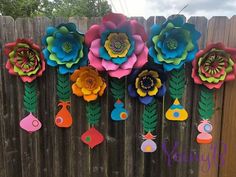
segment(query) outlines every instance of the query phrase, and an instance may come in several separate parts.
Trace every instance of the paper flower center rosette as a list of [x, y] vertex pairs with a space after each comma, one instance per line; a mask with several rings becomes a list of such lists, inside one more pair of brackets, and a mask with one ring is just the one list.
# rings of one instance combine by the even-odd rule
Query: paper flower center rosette
[[88, 102], [86, 106], [86, 115], [88, 122], [92, 127], [84, 133], [83, 133], [81, 137], [81, 141], [88, 145], [90, 148], [94, 148], [96, 146], [100, 144], [104, 141], [104, 137], [103, 136], [94, 126], [98, 124], [101, 117], [101, 107], [98, 101], [97, 100], [98, 96], [102, 96], [104, 93], [106, 87], [106, 83], [105, 81], [99, 74], [96, 70], [90, 67], [82, 67], [79, 69], [74, 71], [74, 72], [71, 76], [71, 81], [73, 82], [72, 86], [72, 90], [74, 94], [80, 97], [83, 97], [84, 100]]
[[37, 109], [37, 88], [35, 79], [40, 76], [45, 70], [45, 65], [44, 58], [39, 46], [33, 42], [29, 39], [17, 39], [16, 41], [11, 43], [7, 43], [4, 48], [4, 52], [8, 59], [6, 64], [6, 68], [7, 68], [10, 74], [19, 76], [25, 84], [24, 103], [24, 108], [29, 114], [23, 118], [20, 122], [20, 127], [26, 131], [30, 133], [34, 132], [40, 129], [42, 125], [40, 121], [33, 114], [35, 114]]
[[196, 54], [196, 58], [192, 63], [193, 68], [192, 71], [192, 77], [195, 83], [202, 85], [201, 89], [199, 105], [198, 110], [200, 117], [202, 120], [198, 126], [199, 134], [197, 137], [197, 142], [201, 144], [207, 144], [212, 142], [212, 135], [209, 133], [213, 130], [210, 121], [214, 113], [214, 89], [220, 89], [224, 82], [234, 80], [236, 75], [236, 48], [230, 48], [226, 47], [221, 43], [217, 43], [215, 44], [209, 44], [205, 49], [201, 50]]

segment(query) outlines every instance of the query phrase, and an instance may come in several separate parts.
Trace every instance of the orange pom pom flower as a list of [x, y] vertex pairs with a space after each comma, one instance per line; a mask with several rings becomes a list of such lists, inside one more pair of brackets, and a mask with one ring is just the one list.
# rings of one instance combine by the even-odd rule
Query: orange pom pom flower
[[106, 88], [106, 83], [96, 70], [86, 66], [87, 67], [82, 67], [79, 69], [74, 71], [74, 72], [71, 76], [71, 81], [75, 82], [74, 83], [72, 86], [72, 88], [73, 94], [74, 94], [81, 97], [83, 96], [84, 100], [88, 102], [96, 100], [98, 96], [102, 96]]

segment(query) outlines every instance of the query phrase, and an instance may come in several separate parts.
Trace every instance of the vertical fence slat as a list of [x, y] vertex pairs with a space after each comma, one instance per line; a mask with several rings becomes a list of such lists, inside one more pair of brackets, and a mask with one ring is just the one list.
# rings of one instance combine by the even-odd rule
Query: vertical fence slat
[[[199, 177], [213, 177], [213, 176], [217, 177], [218, 175], [218, 163], [219, 159], [220, 143], [220, 139], [221, 125], [222, 119], [223, 99], [224, 89], [223, 87], [219, 90], [215, 91], [215, 111], [213, 116], [211, 120], [211, 122], [213, 126], [213, 133], [212, 131], [213, 140], [212, 144], [210, 144], [200, 145], [200, 157], [209, 158], [209, 163], [205, 160], [201, 159], [199, 165]], [[209, 21], [208, 26], [207, 39], [207, 43], [213, 42], [214, 43], [219, 42], [223, 42], [226, 46], [228, 43], [229, 25], [229, 19], [226, 17], [212, 17]]]
[[[236, 88], [236, 81], [232, 81], [225, 84], [224, 99], [223, 118], [222, 125], [221, 138], [222, 136], [221, 143], [220, 153], [219, 156], [220, 156], [219, 161], [219, 177], [230, 177], [235, 175], [236, 173], [236, 168], [232, 168], [236, 166], [236, 156], [235, 152], [236, 146], [235, 141], [236, 131], [236, 121], [235, 117], [236, 113], [235, 104], [236, 96], [235, 92]], [[230, 26], [228, 46], [231, 47], [236, 47], [236, 35], [235, 31], [236, 25], [236, 16], [233, 16], [230, 20]]]
[[[198, 105], [199, 97], [200, 90], [198, 85], [193, 84], [193, 80], [190, 78], [191, 79], [187, 82], [191, 82], [191, 86], [190, 88], [192, 91], [191, 95], [188, 95], [188, 97], [192, 97], [191, 105], [188, 101], [184, 103], [192, 106], [191, 107], [189, 112], [189, 118], [191, 121], [190, 126], [189, 139], [189, 143], [188, 164], [187, 172], [186, 176], [189, 177], [198, 177], [198, 169], [199, 145], [196, 141], [197, 133], [198, 135], [197, 126], [199, 121], [199, 117], [197, 109]], [[201, 36], [199, 40], [199, 49], [203, 49], [205, 46], [206, 37], [207, 33], [207, 24], [208, 20], [204, 17], [192, 17], [187, 21], [190, 23], [194, 24], [196, 28], [201, 34]], [[189, 76], [191, 73], [191, 69], [190, 71]]]

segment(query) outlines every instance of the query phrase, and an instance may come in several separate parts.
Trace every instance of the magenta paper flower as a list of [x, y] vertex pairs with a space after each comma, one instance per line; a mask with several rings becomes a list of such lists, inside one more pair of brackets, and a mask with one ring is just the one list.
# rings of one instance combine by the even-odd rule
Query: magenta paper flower
[[92, 25], [85, 35], [85, 42], [89, 48], [88, 58], [89, 58], [90, 65], [100, 71], [107, 71], [111, 77], [122, 78], [122, 77], [130, 74], [133, 68], [141, 68], [148, 60], [148, 49], [145, 44], [147, 37], [144, 27], [135, 20], [128, 20], [125, 16], [121, 14], [109, 13], [108, 15], [104, 16], [100, 25]]

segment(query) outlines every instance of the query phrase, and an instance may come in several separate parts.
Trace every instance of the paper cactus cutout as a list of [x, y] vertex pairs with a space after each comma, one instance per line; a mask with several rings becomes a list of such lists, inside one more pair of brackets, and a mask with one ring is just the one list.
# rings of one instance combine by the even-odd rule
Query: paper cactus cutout
[[197, 138], [197, 142], [200, 144], [208, 144], [212, 142], [212, 135], [209, 133], [211, 132], [213, 128], [211, 124], [208, 120], [202, 120], [200, 124], [198, 126], [198, 132], [199, 130], [200, 134], [198, 134]]
[[145, 106], [144, 112], [143, 115], [143, 127], [144, 131], [149, 132], [151, 132], [155, 130], [157, 125], [157, 105], [155, 100], [153, 100], [152, 103], [149, 104]]
[[68, 109], [69, 108], [66, 108], [70, 106], [70, 102], [59, 101], [61, 102], [57, 105], [61, 107], [61, 108], [58, 112], [55, 118], [55, 124], [59, 127], [66, 128], [71, 127], [73, 121], [72, 118], [71, 114]]
[[170, 72], [169, 87], [169, 91], [170, 95], [175, 101], [167, 111], [166, 113], [166, 117], [168, 120], [175, 121], [183, 121], [187, 119], [188, 118], [188, 114], [184, 107], [180, 104], [179, 99], [181, 99], [183, 97], [185, 86], [185, 81], [186, 83], [185, 76], [185, 72], [184, 67], [179, 68], [178, 70], [174, 69]]
[[124, 108], [124, 104], [121, 100], [124, 98], [125, 94], [125, 81], [124, 77], [123, 79], [112, 78], [110, 82], [110, 88], [113, 98], [117, 101], [114, 104], [114, 108], [111, 113], [111, 119], [115, 121], [117, 121], [126, 120], [128, 117], [128, 111]]
[[40, 121], [31, 113], [28, 115], [20, 121], [20, 127], [29, 133], [32, 133], [40, 129], [42, 125]]
[[153, 141], [153, 140], [157, 137], [153, 135], [149, 132], [145, 135], [143, 135], [143, 139], [146, 140], [142, 143], [141, 148], [141, 150], [146, 153], [151, 153], [156, 151], [157, 147], [156, 143]]
[[81, 141], [86, 144], [91, 148], [93, 149], [96, 146], [100, 144], [104, 141], [104, 137], [103, 136], [100, 132], [96, 130], [97, 129], [93, 127], [91, 128], [84, 133], [83, 134], [81, 137]]
[[101, 107], [99, 103], [100, 102], [94, 101], [92, 102], [87, 103], [86, 108], [86, 116], [89, 124], [94, 125], [94, 124], [98, 124], [99, 121], [101, 117]]
[[26, 81], [25, 86], [24, 101], [24, 107], [27, 112], [36, 112], [37, 102], [37, 95], [36, 86], [36, 82], [32, 81], [34, 82], [28, 83]]
[[118, 100], [117, 100], [114, 105], [115, 108], [112, 110], [111, 115], [112, 120], [120, 121], [121, 120], [126, 120], [128, 117], [128, 113], [126, 109], [124, 109], [124, 103], [122, 101]]
[[58, 72], [57, 77], [57, 95], [59, 99], [59, 100], [64, 101], [68, 101], [70, 98], [71, 90], [70, 85], [70, 81], [69, 74], [67, 74], [63, 75]]
[[174, 102], [171, 107], [167, 110], [166, 114], [166, 118], [169, 120], [176, 121], [183, 121], [187, 119], [188, 118], [188, 114], [186, 110], [184, 108], [180, 103], [178, 99], [176, 98]]

